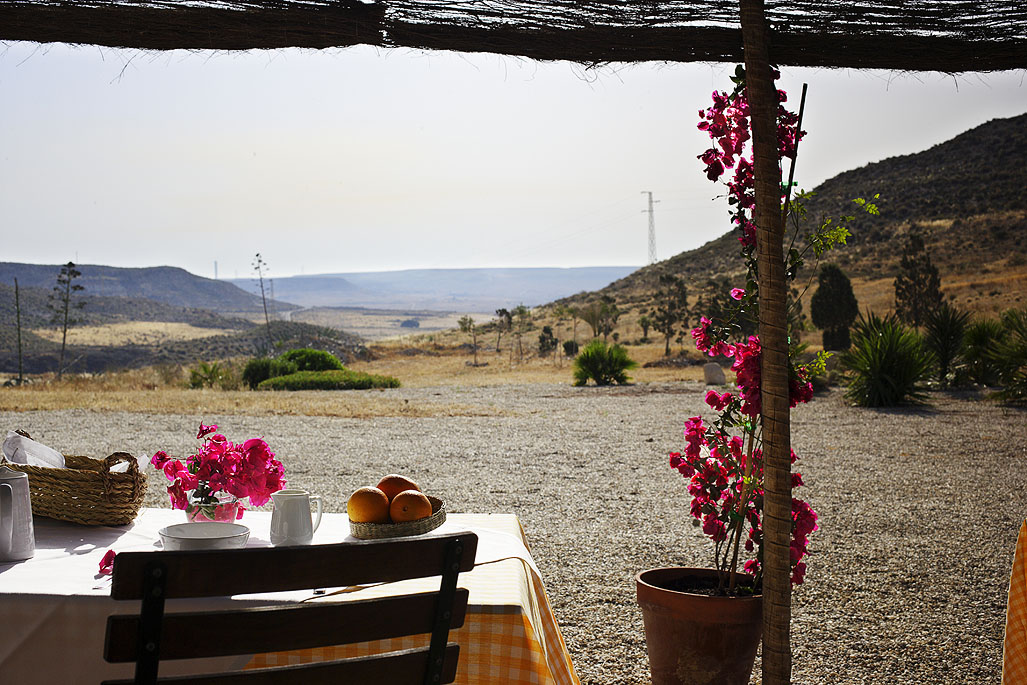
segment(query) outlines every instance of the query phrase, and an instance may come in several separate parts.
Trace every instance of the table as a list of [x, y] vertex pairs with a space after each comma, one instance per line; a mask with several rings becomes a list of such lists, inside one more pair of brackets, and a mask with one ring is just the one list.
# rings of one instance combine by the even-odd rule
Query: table
[[[116, 602], [109, 597], [110, 577], [98, 574], [99, 561], [109, 548], [116, 552], [159, 550], [159, 528], [185, 520], [180, 510], [144, 509], [130, 527], [87, 527], [35, 517], [36, 557], [22, 562], [0, 564], [0, 671], [6, 684], [96, 683], [105, 678], [131, 677], [132, 665], [106, 663], [102, 657], [106, 615], [139, 611], [137, 602]], [[475, 569], [460, 576], [459, 584], [470, 592], [465, 626], [450, 633], [450, 640], [461, 644], [457, 682], [472, 685], [491, 683], [536, 683], [558, 685], [579, 684], [519, 521], [513, 514], [450, 514], [435, 534], [469, 530], [480, 537]], [[229, 669], [375, 653], [383, 643], [367, 643], [290, 653], [217, 660], [219, 668]], [[275, 595], [273, 601], [338, 601], [437, 588], [437, 582], [427, 579], [368, 587], [349, 592], [328, 588], [323, 596], [304, 591]], [[314, 538], [314, 545], [352, 540], [346, 514], [326, 514]], [[252, 529], [248, 546], [269, 546], [270, 512], [247, 511], [242, 522]], [[239, 607], [267, 604], [270, 598], [251, 595], [224, 599]], [[173, 600], [168, 610], [187, 610], [210, 605], [210, 600]], [[186, 662], [162, 662], [161, 673], [188, 673], [197, 668]], [[426, 636], [384, 642], [405, 647], [428, 643]]]

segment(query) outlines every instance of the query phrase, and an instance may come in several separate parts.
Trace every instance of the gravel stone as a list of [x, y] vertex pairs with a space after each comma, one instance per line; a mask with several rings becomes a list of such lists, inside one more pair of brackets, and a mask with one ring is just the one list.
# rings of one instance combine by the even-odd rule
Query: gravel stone
[[[289, 483], [323, 495], [327, 511], [343, 512], [350, 492], [391, 472], [406, 473], [455, 512], [511, 512], [521, 519], [580, 680], [591, 684], [650, 683], [641, 614], [635, 603], [634, 575], [643, 569], [669, 565], [710, 566], [712, 546], [691, 523], [685, 481], [668, 466], [667, 452], [683, 450], [683, 421], [706, 410], [702, 383], [684, 382], [598, 388], [552, 384], [388, 389], [386, 395], [415, 402], [446, 400], [487, 408], [500, 416], [350, 419], [292, 416], [195, 416], [59, 411], [0, 413], [7, 428], [21, 428], [62, 452], [99, 457], [118, 450], [146, 457], [160, 448], [183, 457], [197, 445], [193, 437], [200, 421], [217, 423], [231, 440], [263, 436], [284, 463]], [[878, 410], [847, 407], [840, 391], [833, 390], [792, 411], [792, 441], [806, 485], [802, 491], [820, 516], [820, 530], [812, 536], [807, 582], [794, 591], [792, 611], [793, 679], [794, 683], [997, 683], [1000, 678], [1008, 582], [1018, 529], [1027, 512], [1027, 422], [1024, 411], [997, 406], [972, 393], [932, 393], [929, 406]], [[168, 506], [163, 476], [151, 471], [145, 506]]]

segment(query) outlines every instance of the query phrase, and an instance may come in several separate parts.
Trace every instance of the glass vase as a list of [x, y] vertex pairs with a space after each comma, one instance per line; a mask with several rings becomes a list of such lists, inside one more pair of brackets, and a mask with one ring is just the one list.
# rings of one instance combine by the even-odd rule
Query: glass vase
[[189, 522], [233, 522], [242, 516], [243, 511], [240, 500], [233, 496], [220, 497], [214, 502], [204, 502], [194, 499], [190, 493], [189, 503], [185, 509], [186, 517]]

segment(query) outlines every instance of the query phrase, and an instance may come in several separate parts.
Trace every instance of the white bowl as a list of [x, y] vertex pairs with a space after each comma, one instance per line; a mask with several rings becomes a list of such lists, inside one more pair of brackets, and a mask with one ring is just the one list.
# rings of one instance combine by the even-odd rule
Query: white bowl
[[196, 523], [192, 522], [168, 526], [158, 531], [165, 551], [185, 550], [216, 549], [227, 549], [244, 547], [248, 539], [250, 531], [246, 526], [232, 523], [216, 522], [208, 522]]

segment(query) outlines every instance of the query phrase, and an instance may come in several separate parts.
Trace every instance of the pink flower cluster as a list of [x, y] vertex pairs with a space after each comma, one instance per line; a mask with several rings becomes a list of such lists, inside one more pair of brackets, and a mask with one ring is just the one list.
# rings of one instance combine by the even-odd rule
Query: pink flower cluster
[[[718, 567], [723, 571], [728, 560], [726, 552], [720, 559], [723, 544], [740, 538], [748, 522], [748, 532], [743, 548], [753, 556], [744, 562], [743, 571], [759, 578], [762, 563], [763, 457], [761, 449], [751, 444], [746, 451], [743, 437], [729, 435], [721, 426], [705, 424], [701, 417], [691, 417], [686, 422], [684, 435], [686, 444], [685, 453], [670, 453], [670, 466], [689, 479], [688, 491], [691, 496], [690, 514], [700, 523], [703, 531], [717, 546]], [[805, 501], [792, 497], [791, 580], [794, 586], [803, 582], [806, 570], [804, 559], [808, 551], [809, 536], [818, 529], [817, 515]], [[734, 411], [741, 411], [746, 401], [740, 396], [708, 390], [705, 400], [708, 406], [724, 415]], [[792, 489], [803, 486], [801, 473], [792, 473]], [[798, 458], [793, 450], [790, 457], [793, 464]]]
[[[716, 91], [712, 93], [713, 105], [705, 110], [700, 110], [698, 129], [707, 132], [714, 145], [697, 157], [706, 165], [704, 171], [711, 181], [718, 181], [727, 169], [734, 169], [734, 176], [726, 183], [729, 193], [729, 202], [736, 207], [732, 221], [741, 231], [740, 241], [748, 254], [756, 245], [756, 226], [752, 219], [752, 211], [755, 206], [755, 190], [752, 155], [746, 156], [746, 146], [751, 137], [748, 101], [743, 79], [737, 79], [738, 85], [731, 93]], [[798, 116], [784, 107], [788, 95], [782, 90], [778, 90], [777, 120], [779, 157], [794, 159], [798, 143], [806, 132], [798, 130]], [[778, 79], [780, 74], [775, 70], [773, 76]]]
[[[701, 317], [699, 326], [692, 330], [691, 334], [699, 351], [707, 353], [710, 357], [725, 356], [734, 359], [731, 369], [736, 372], [739, 395], [742, 401], [740, 412], [748, 416], [757, 417], [761, 412], [761, 348], [758, 336], [751, 336], [743, 343], [732, 344], [721, 340], [716, 340], [716, 332], [711, 330], [712, 321], [706, 317]], [[813, 395], [812, 383], [806, 378], [806, 372], [801, 369], [792, 371], [792, 377], [789, 381], [790, 395], [790, 407], [810, 401]], [[717, 411], [721, 411], [722, 407], [714, 407]]]
[[[271, 494], [285, 486], [283, 466], [275, 457], [264, 440], [256, 438], [240, 443], [233, 443], [217, 432], [217, 425], [201, 425], [196, 438], [204, 441], [196, 453], [187, 457], [185, 464], [162, 451], [156, 452], [150, 459], [151, 464], [162, 471], [171, 483], [168, 489], [173, 509], [186, 509], [189, 505], [189, 493], [193, 491], [207, 502], [213, 502], [217, 493], [224, 492], [239, 499], [248, 498], [251, 506], [260, 506], [269, 501]], [[240, 505], [238, 517], [241, 517], [243, 509]]]

